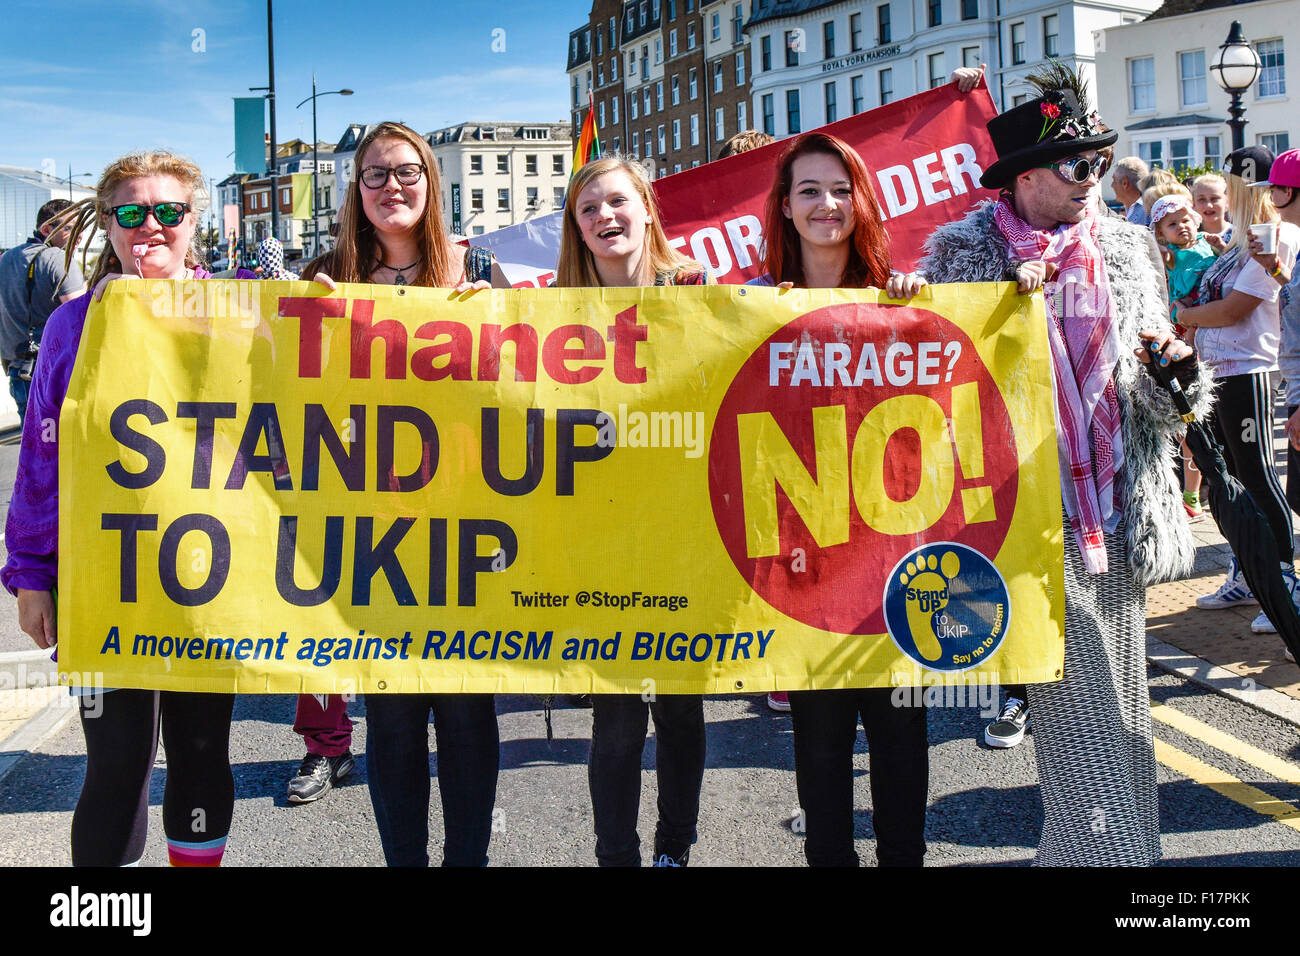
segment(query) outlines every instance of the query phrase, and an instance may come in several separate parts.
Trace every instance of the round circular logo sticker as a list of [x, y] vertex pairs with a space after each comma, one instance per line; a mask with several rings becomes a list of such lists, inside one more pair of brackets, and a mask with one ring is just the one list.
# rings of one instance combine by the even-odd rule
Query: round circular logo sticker
[[946, 671], [961, 671], [978, 666], [996, 652], [1007, 632], [1009, 620], [1009, 591], [998, 569], [982, 554], [957, 542], [937, 542], [912, 550], [895, 566], [884, 587], [883, 602], [887, 630], [902, 653], [926, 669]]
[[804, 624], [840, 634], [879, 635], [886, 630], [879, 594], [885, 575], [924, 540], [959, 541], [990, 554], [998, 553], [1008, 533], [1017, 499], [1019, 454], [1007, 406], [989, 368], [964, 330], [939, 314], [918, 307], [843, 302], [806, 313], [770, 335], [738, 370], [721, 404], [710, 440], [709, 489], [719, 536], [741, 576], [768, 604]]

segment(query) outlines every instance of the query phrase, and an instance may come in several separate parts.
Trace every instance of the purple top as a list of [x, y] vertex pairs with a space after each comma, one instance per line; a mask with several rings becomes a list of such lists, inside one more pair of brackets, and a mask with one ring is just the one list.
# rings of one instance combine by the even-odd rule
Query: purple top
[[[9, 557], [0, 575], [0, 582], [13, 594], [18, 589], [51, 590], [57, 585], [58, 503], [58, 455], [57, 424], [76, 359], [92, 294], [89, 290], [81, 296], [56, 308], [46, 324], [32, 380], [23, 430], [19, 462], [4, 534]], [[235, 277], [239, 279], [256, 279], [252, 272], [240, 268]], [[207, 270], [195, 269], [195, 278], [210, 278]]]

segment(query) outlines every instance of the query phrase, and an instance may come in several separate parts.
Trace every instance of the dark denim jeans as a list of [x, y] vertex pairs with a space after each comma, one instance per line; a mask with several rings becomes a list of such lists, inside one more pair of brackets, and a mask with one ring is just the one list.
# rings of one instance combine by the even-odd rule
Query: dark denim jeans
[[25, 413], [29, 398], [30, 386], [30, 381], [20, 378], [18, 372], [18, 363], [9, 363], [6, 370], [9, 378], [10, 391], [17, 407], [21, 425], [25, 417]]
[[921, 866], [925, 849], [924, 831], [928, 783], [928, 745], [925, 707], [893, 706], [891, 688], [873, 688], [793, 692], [789, 694], [794, 737], [797, 787], [806, 829], [805, 854], [811, 866], [857, 866], [859, 862], [853, 843], [853, 752], [860, 714], [868, 742], [870, 783], [879, 866]]
[[655, 857], [665, 853], [678, 860], [695, 841], [706, 748], [702, 695], [661, 695], [649, 704], [636, 694], [592, 695], [593, 723], [588, 774], [596, 836], [596, 855], [600, 866], [640, 866], [640, 847], [637, 825], [641, 784], [641, 759], [647, 732], [647, 712], [653, 715], [656, 739], [656, 765], [658, 785], [658, 820], [655, 839]]
[[444, 866], [486, 866], [499, 763], [499, 737], [493, 694], [366, 694], [367, 740], [366, 763], [371, 796], [386, 861], [389, 866], [428, 866], [430, 776], [428, 731], [429, 715], [433, 714], [438, 756], [438, 780], [444, 818]]

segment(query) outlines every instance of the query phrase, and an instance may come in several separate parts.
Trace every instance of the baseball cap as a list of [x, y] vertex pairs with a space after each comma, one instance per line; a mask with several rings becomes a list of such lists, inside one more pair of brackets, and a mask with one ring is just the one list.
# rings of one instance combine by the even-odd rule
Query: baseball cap
[[1290, 149], [1278, 155], [1274, 160], [1267, 174], [1267, 178], [1252, 185], [1259, 187], [1281, 186], [1292, 188], [1300, 188], [1300, 149]]
[[1242, 148], [1229, 153], [1224, 164], [1224, 171], [1239, 177], [1248, 185], [1260, 183], [1268, 179], [1275, 155], [1266, 147], [1257, 145]]

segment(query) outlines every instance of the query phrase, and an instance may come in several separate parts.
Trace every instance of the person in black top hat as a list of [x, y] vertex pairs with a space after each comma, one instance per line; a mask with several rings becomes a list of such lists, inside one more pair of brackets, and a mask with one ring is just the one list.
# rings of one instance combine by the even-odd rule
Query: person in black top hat
[[1145, 668], [1145, 585], [1189, 572], [1196, 549], [1185, 522], [1168, 520], [1181, 505], [1173, 464], [1180, 418], [1167, 396], [1142, 369], [1150, 342], [1181, 380], [1199, 415], [1209, 410], [1209, 380], [1188, 346], [1174, 337], [1162, 291], [1164, 282], [1151, 257], [1149, 231], [1098, 213], [1098, 187], [1107, 165], [1100, 152], [1118, 139], [1089, 106], [1086, 87], [1066, 65], [1055, 63], [1029, 78], [1041, 94], [987, 123], [999, 160], [982, 174], [982, 186], [1003, 191], [1000, 200], [983, 204], [964, 219], [941, 227], [929, 238], [921, 272], [929, 282], [1024, 281], [1036, 263], [1043, 279], [1057, 412], [1065, 576], [1065, 644], [1063, 680], [1028, 688], [1045, 819], [1035, 864], [1149, 865], [1160, 858], [1156, 776]]

